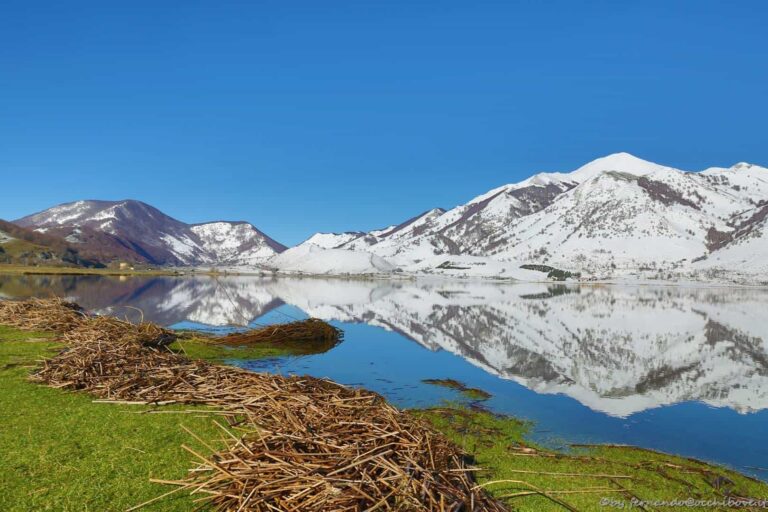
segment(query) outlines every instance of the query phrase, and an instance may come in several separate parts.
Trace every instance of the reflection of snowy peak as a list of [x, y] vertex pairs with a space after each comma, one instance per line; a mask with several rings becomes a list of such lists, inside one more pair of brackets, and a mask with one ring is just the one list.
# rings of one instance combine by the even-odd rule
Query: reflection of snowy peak
[[[198, 323], [213, 327], [245, 326], [283, 303], [268, 291], [265, 281], [243, 276], [234, 276], [225, 278], [197, 277], [165, 277], [147, 278], [123, 276], [119, 278], [95, 276], [31, 276], [30, 279], [38, 289], [44, 286], [57, 296], [66, 297], [77, 302], [87, 309], [100, 314], [110, 314], [135, 320], [141, 319], [164, 325], [173, 325], [186, 321]], [[2, 276], [0, 276], [0, 296], [4, 289]]]
[[[593, 161], [570, 173], [540, 173], [519, 183], [496, 188], [448, 211], [433, 209], [396, 227], [368, 233], [347, 233], [340, 235], [316, 235], [303, 243], [373, 253], [406, 268], [413, 263], [437, 256], [479, 256], [497, 260], [545, 264], [602, 275], [639, 271], [677, 272], [681, 274], [713, 266], [694, 263], [713, 256], [721, 268], [740, 264], [742, 270], [764, 271], [768, 255], [767, 235], [760, 225], [768, 213], [768, 169], [743, 163], [728, 169], [714, 168], [698, 173], [682, 171], [645, 161], [625, 153], [618, 153]], [[729, 251], [730, 244], [743, 245], [739, 250]]]
[[75, 245], [87, 248], [90, 252], [103, 253], [106, 259], [117, 259], [163, 265], [252, 265], [263, 261], [285, 249], [282, 245], [276, 242], [246, 222], [216, 222], [194, 225], [189, 225], [172, 218], [151, 206], [135, 200], [119, 201], [78, 201], [57, 206], [15, 221], [21, 226], [63, 238]]
[[[547, 287], [536, 285], [499, 286], [472, 284], [415, 285], [409, 284], [390, 285], [379, 293], [363, 293], [364, 282], [343, 285], [363, 301], [308, 301], [299, 286], [284, 289], [282, 279], [270, 285], [274, 294], [315, 316], [349, 322], [364, 322], [401, 333], [431, 349], [446, 349], [502, 377], [514, 379], [538, 392], [566, 394], [595, 409], [620, 416], [661, 405], [692, 399], [745, 411], [768, 408], [768, 342], [765, 323], [707, 311], [716, 309], [707, 290], [636, 289]], [[741, 290], [729, 295], [734, 311], [755, 308], [755, 313], [765, 307], [768, 295]]]
[[[620, 416], [667, 404], [696, 400], [745, 412], [768, 408], [768, 324], [765, 320], [768, 292], [760, 289], [538, 285], [534, 284], [503, 285], [466, 281], [346, 280], [237, 277], [209, 278], [95, 279], [64, 276], [30, 276], [57, 295], [70, 297], [89, 308], [113, 306], [101, 311], [134, 316], [138, 307], [146, 319], [172, 326], [185, 320], [213, 326], [246, 325], [285, 302], [321, 319], [377, 326], [404, 335], [429, 349], [449, 351], [495, 375], [514, 380], [540, 393], [563, 393], [596, 410]], [[7, 291], [0, 275], [0, 293]]]
[[178, 285], [156, 305], [156, 309], [169, 317], [177, 318], [175, 323], [184, 320], [212, 326], [247, 326], [255, 319], [265, 314], [282, 303], [261, 286], [255, 288], [252, 281], [242, 276], [224, 279], [212, 279], [204, 278], [179, 280]]

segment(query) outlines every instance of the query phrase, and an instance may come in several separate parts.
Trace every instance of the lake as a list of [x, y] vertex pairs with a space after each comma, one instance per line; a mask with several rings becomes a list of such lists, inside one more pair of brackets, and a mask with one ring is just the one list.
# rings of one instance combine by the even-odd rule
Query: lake
[[423, 407], [447, 401], [466, 401], [459, 392], [423, 383], [423, 379], [453, 378], [494, 395], [481, 404], [491, 410], [534, 421], [532, 440], [565, 449], [571, 443], [613, 443], [630, 444], [721, 463], [765, 480], [768, 474], [768, 289], [655, 286], [578, 286], [551, 284], [499, 284], [491, 282], [264, 278], [247, 276], [211, 277], [0, 276], [0, 298], [63, 296], [95, 312], [151, 321], [176, 328], [192, 328], [218, 332], [312, 317], [329, 321], [345, 330], [345, 340], [326, 354], [268, 360], [231, 362], [252, 370], [313, 375], [376, 391], [402, 407]]

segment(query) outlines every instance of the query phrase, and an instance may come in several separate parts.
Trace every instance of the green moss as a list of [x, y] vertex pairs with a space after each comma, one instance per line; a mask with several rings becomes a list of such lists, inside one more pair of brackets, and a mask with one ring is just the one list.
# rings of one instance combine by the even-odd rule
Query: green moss
[[[95, 403], [88, 394], [66, 392], [31, 383], [27, 379], [30, 370], [38, 360], [53, 354], [59, 347], [51, 342], [49, 334], [22, 332], [0, 326], [0, 415], [2, 422], [0, 433], [0, 511], [91, 511], [122, 510], [168, 492], [170, 487], [149, 482], [150, 477], [170, 479], [181, 478], [192, 465], [191, 456], [181, 449], [183, 443], [205, 452], [180, 426], [185, 426], [205, 439], [218, 439], [220, 431], [203, 407], [162, 407], [163, 412], [175, 411], [179, 414], [148, 414], [153, 407]], [[191, 497], [178, 493], [142, 510], [187, 511], [195, 508]]]
[[[525, 441], [532, 425], [513, 418], [503, 417], [486, 412], [457, 408], [439, 408], [412, 412], [428, 420], [474, 458], [474, 462], [484, 470], [475, 477], [495, 495], [504, 499], [516, 511], [561, 511], [567, 508], [553, 500], [559, 500], [579, 511], [611, 510], [600, 504], [601, 499], [622, 500], [628, 509], [631, 498], [646, 500], [698, 499], [705, 500], [723, 499], [729, 491], [733, 495], [760, 498], [768, 497], [768, 485], [724, 468], [689, 459], [638, 448], [622, 446], [598, 446], [578, 449], [569, 454], [545, 449]], [[687, 510], [722, 510], [715, 508], [683, 507]], [[664, 507], [646, 509], [673, 510]]]
[[281, 357], [297, 354], [291, 347], [268, 345], [246, 346], [232, 346], [208, 343], [203, 339], [189, 339], [185, 340], [179, 340], [170, 345], [170, 349], [178, 353], [181, 353], [192, 359], [202, 359], [216, 362], [220, 362], [230, 360], [247, 360], [277, 357]]
[[458, 391], [467, 398], [477, 401], [486, 400], [492, 397], [490, 393], [478, 388], [472, 388], [468, 387], [463, 383], [454, 379], [425, 379], [421, 381], [428, 384], [452, 389]]
[[322, 340], [316, 341], [293, 341], [289, 340], [277, 342], [261, 342], [248, 345], [229, 345], [221, 343], [212, 342], [212, 339], [194, 331], [186, 331], [181, 333], [181, 337], [169, 347], [173, 351], [183, 354], [192, 359], [202, 359], [217, 362], [224, 362], [230, 360], [247, 360], [315, 354], [326, 352], [336, 344]]

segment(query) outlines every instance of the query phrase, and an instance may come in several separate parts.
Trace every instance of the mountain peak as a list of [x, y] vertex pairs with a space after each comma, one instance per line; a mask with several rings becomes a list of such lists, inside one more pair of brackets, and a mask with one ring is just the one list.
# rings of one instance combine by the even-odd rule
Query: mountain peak
[[625, 152], [619, 152], [596, 159], [580, 167], [567, 175], [579, 181], [584, 181], [592, 178], [606, 171], [618, 171], [633, 174], [640, 176], [652, 173], [663, 169], [667, 169], [668, 167], [644, 160], [629, 153]]
[[729, 175], [733, 176], [735, 174], [750, 174], [755, 173], [759, 175], [768, 170], [767, 168], [760, 165], [746, 162], [739, 162], [729, 167], [711, 167], [701, 171], [701, 174], [706, 175]]

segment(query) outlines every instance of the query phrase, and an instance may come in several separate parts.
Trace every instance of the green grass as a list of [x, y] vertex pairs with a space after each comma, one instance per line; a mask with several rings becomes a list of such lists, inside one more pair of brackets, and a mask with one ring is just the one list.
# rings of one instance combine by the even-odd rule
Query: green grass
[[[2, 423], [0, 439], [0, 511], [102, 511], [123, 510], [170, 491], [172, 487], [149, 482], [149, 478], [175, 479], [183, 477], [193, 464], [192, 456], [181, 448], [181, 444], [193, 445], [200, 454], [206, 452], [182, 429], [182, 425], [215, 444], [221, 433], [204, 407], [142, 406], [96, 403], [86, 393], [66, 392], [30, 382], [26, 378], [38, 361], [55, 354], [60, 348], [48, 333], [31, 333], [0, 326], [0, 416]], [[191, 358], [215, 361], [277, 357], [313, 352], [321, 349], [310, 344], [259, 345], [247, 347], [231, 347], [213, 344], [189, 336], [171, 345], [172, 349]], [[142, 510], [185, 511], [195, 508], [191, 497], [178, 493]], [[165, 411], [190, 411], [194, 413], [169, 414]], [[148, 414], [160, 410], [164, 413]]]
[[117, 276], [162, 276], [195, 275], [216, 276], [239, 275], [242, 273], [223, 270], [212, 269], [180, 268], [141, 268], [127, 269], [80, 267], [76, 266], [32, 265], [0, 262], [0, 274], [19, 275], [41, 274], [46, 275], [94, 275]]
[[491, 394], [481, 389], [468, 387], [463, 383], [454, 379], [425, 379], [421, 382], [432, 385], [455, 390], [461, 393], [465, 397], [474, 401], [481, 401], [486, 400], [492, 397]]
[[[632, 496], [642, 500], [703, 499], [722, 499], [728, 490], [737, 495], [763, 499], [768, 497], [768, 485], [727, 469], [688, 459], [632, 447], [616, 446], [600, 446], [581, 449], [567, 454], [538, 447], [525, 441], [531, 425], [513, 418], [502, 417], [486, 412], [451, 407], [413, 411], [427, 420], [474, 457], [477, 465], [485, 469], [476, 476], [496, 496], [503, 497], [513, 510], [530, 511], [567, 510], [564, 506], [540, 494], [528, 494], [508, 497], [512, 494], [542, 491], [580, 511], [613, 510], [599, 504], [602, 498], [623, 500], [627, 509]], [[681, 507], [686, 510], [722, 510], [722, 508]], [[681, 510], [673, 507], [648, 507], [649, 510]], [[630, 478], [613, 478], [583, 475], [606, 475]], [[567, 473], [571, 476], [545, 474], [543, 473]], [[576, 493], [565, 493], [561, 491], [580, 491]], [[593, 492], [595, 488], [607, 489]]]
[[229, 360], [249, 360], [267, 358], [282, 357], [290, 355], [296, 355], [296, 352], [290, 347], [265, 344], [250, 346], [230, 346], [207, 343], [203, 340], [193, 338], [186, 340], [179, 340], [170, 345], [170, 349], [178, 353], [183, 354], [192, 359], [203, 359], [215, 362], [225, 362]]
[[[93, 403], [91, 397], [83, 393], [69, 393], [29, 382], [26, 377], [36, 360], [51, 355], [56, 347], [45, 334], [25, 333], [0, 326], [0, 415], [2, 422], [0, 433], [0, 511], [71, 511], [75, 512], [124, 510], [169, 491], [172, 487], [148, 482], [150, 477], [170, 479], [181, 478], [192, 465], [191, 456], [180, 447], [182, 443], [199, 448], [190, 435], [182, 430], [182, 424], [205, 439], [218, 439], [219, 434], [211, 416], [201, 407], [163, 407], [162, 411], [183, 410], [199, 411], [199, 414], [146, 414], [152, 407]], [[144, 510], [187, 511], [194, 508], [191, 498], [178, 493]]]
[[[173, 269], [138, 269], [132, 270], [128, 269], [92, 268], [69, 266], [40, 266], [17, 264], [12, 264], [0, 263], [0, 274], [9, 274], [13, 275], [24, 274], [69, 275], [98, 275], [121, 276], [137, 275], [142, 276], [167, 276], [178, 275], [185, 272]], [[210, 272], [204, 272], [200, 271], [195, 273], [202, 275], [213, 274]]]
[[252, 343], [248, 345], [228, 345], [220, 343], [211, 342], [212, 338], [195, 331], [180, 331], [180, 338], [168, 347], [172, 350], [193, 359], [203, 359], [215, 362], [225, 363], [228, 361], [261, 359], [315, 354], [327, 352], [339, 342], [331, 342], [327, 340], [305, 340], [299, 341], [285, 340], [278, 343], [264, 342]]

